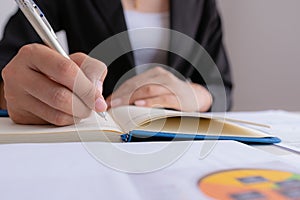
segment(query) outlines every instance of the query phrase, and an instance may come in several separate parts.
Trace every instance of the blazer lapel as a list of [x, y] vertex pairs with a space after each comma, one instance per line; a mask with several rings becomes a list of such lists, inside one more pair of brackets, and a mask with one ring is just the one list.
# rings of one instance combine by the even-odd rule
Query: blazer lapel
[[[196, 36], [203, 11], [202, 12], [203, 5], [205, 1], [201, 0], [170, 0], [170, 5], [171, 25], [171, 29], [177, 31], [186, 35], [192, 38]], [[180, 59], [177, 55], [171, 54], [169, 54], [169, 65], [173, 67], [178, 70], [184, 68], [182, 59]], [[177, 41], [176, 39], [171, 37], [171, 45], [175, 45], [170, 48], [180, 48], [180, 45], [181, 41]]]
[[[95, 6], [102, 18], [109, 32], [109, 35], [112, 36], [119, 33], [127, 30], [127, 28], [123, 10], [122, 4], [120, 0], [93, 0]], [[116, 41], [119, 43], [120, 47], [127, 50], [129, 45], [130, 47], [131, 45], [128, 34], [125, 40], [120, 41]], [[133, 55], [132, 53], [128, 53], [126, 57], [127, 57], [129, 69], [133, 66], [134, 66], [134, 60]]]
[[170, 0], [170, 4], [171, 24], [171, 29], [173, 29], [194, 38], [198, 28], [198, 23], [199, 23], [202, 12], [202, 11], [198, 9], [202, 7], [200, 5], [204, 3], [204, 1], [202, 0]]
[[[203, 5], [205, 1], [201, 0], [170, 0], [171, 29], [177, 31], [186, 35], [190, 37], [195, 38], [201, 18], [202, 11]], [[110, 33], [110, 35], [114, 35], [127, 30], [122, 4], [120, 0], [93, 0], [94, 4], [96, 8], [99, 12], [104, 22]], [[177, 56], [173, 54], [169, 54], [169, 65], [177, 69], [184, 67], [181, 59]], [[134, 59], [132, 53], [128, 53], [127, 56], [128, 66], [134, 66]], [[119, 41], [120, 47], [126, 48], [130, 43], [129, 37], [127, 37], [126, 41]], [[175, 44], [177, 46], [181, 44], [177, 41], [171, 38], [171, 45]]]
[[113, 35], [126, 30], [127, 29], [125, 20], [123, 12], [122, 4], [120, 0], [93, 0], [94, 4], [96, 8], [99, 12], [111, 34], [112, 35]]
[[[191, 37], [194, 37], [197, 30], [197, 25], [200, 19], [201, 11], [199, 8], [202, 8], [198, 5], [205, 3], [201, 0], [170, 0], [171, 24], [171, 29], [181, 32]], [[123, 31], [127, 30], [122, 4], [120, 0], [93, 0], [94, 4], [105, 21], [107, 26], [111, 32], [111, 34], [116, 34]]]

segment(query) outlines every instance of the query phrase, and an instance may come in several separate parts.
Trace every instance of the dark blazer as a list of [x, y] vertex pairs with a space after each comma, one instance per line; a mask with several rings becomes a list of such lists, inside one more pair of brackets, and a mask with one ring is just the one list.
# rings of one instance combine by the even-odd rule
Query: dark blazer
[[[120, 0], [43, 0], [37, 0], [35, 1], [42, 10], [55, 31], [65, 30], [67, 36], [69, 51], [70, 53], [79, 52], [89, 53], [97, 45], [108, 38], [127, 29], [122, 7]], [[200, 43], [209, 54], [217, 66], [221, 74], [226, 91], [227, 96], [226, 109], [230, 109], [232, 84], [229, 64], [225, 52], [222, 41], [222, 30], [221, 21], [217, 9], [215, 0], [170, 0], [171, 8], [171, 29], [185, 34]], [[17, 52], [20, 47], [29, 43], [43, 43], [19, 9], [9, 20], [5, 29], [3, 38], [0, 44], [0, 69], [2, 69]], [[115, 60], [108, 68], [108, 74], [104, 84], [104, 95], [105, 97], [112, 93], [114, 87], [122, 75], [134, 67], [133, 53], [128, 53]], [[194, 82], [207, 86], [200, 74], [194, 68], [190, 63], [173, 53], [168, 53], [168, 65], [180, 72], [184, 76], [190, 79]], [[218, 95], [211, 91], [216, 101]], [[214, 110], [222, 111], [224, 109], [216, 107]], [[124, 43], [129, 43], [129, 41], [121, 41]]]

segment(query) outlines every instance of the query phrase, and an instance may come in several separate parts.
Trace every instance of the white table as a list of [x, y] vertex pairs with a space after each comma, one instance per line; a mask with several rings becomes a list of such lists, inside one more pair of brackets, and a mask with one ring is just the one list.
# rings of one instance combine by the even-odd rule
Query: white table
[[[246, 167], [260, 167], [299, 171], [300, 161], [299, 155], [273, 145], [262, 145], [248, 146], [240, 143], [229, 141], [216, 142], [212, 141], [192, 142], [191, 147], [186, 149], [188, 142], [178, 142], [171, 146], [167, 143], [152, 143], [148, 146], [144, 143], [134, 144], [113, 144], [109, 147], [107, 143], [94, 144], [97, 148], [93, 149], [93, 143], [90, 147], [85, 144], [78, 143], [44, 144], [12, 144], [0, 145], [0, 198], [5, 200], [26, 199], [56, 199], [87, 199], [91, 200], [98, 199], [193, 199], [205, 199], [206, 197], [197, 189], [196, 184], [200, 177], [217, 170]], [[118, 171], [126, 169], [132, 172], [137, 171], [149, 170], [149, 166], [158, 169], [160, 165], [165, 169], [144, 174], [129, 174]], [[157, 152], [147, 159], [142, 159], [153, 152]], [[124, 152], [129, 153], [135, 156], [124, 156]], [[237, 117], [242, 113], [232, 113]], [[119, 170], [114, 170], [117, 166], [122, 166]], [[135, 160], [136, 154], [141, 160]], [[121, 148], [123, 153], [118, 153]], [[249, 114], [249, 118], [254, 117]], [[294, 136], [296, 140], [300, 139]], [[170, 150], [165, 152], [164, 149]]]

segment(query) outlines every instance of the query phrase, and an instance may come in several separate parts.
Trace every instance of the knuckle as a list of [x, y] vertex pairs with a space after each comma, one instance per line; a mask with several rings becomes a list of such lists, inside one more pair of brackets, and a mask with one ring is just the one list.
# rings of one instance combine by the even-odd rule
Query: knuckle
[[61, 76], [65, 76], [68, 75], [69, 77], [70, 73], [73, 73], [73, 62], [71, 60], [67, 59], [62, 59], [58, 64], [59, 69], [60, 67]]
[[96, 59], [99, 64], [99, 66], [100, 66], [105, 70], [107, 71], [107, 67], [105, 63], [101, 61]]
[[155, 67], [154, 69], [158, 75], [163, 76], [165, 80], [171, 79], [172, 80], [173, 80], [175, 76], [169, 71], [163, 68], [158, 66], [159, 67]]
[[85, 58], [87, 55], [85, 53], [79, 52], [77, 52], [73, 54], [75, 56]]
[[107, 67], [105, 63], [99, 60], [95, 59], [94, 60], [96, 61], [94, 66], [97, 66], [99, 73], [100, 78], [104, 78], [107, 74]]
[[28, 44], [23, 46], [19, 49], [18, 54], [19, 55], [26, 56], [30, 56], [32, 53], [34, 48], [37, 48], [35, 46], [37, 45], [35, 44]]
[[21, 73], [20, 74], [17, 68], [12, 65], [8, 64], [2, 71], [1, 76], [2, 74], [3, 84], [4, 89], [6, 88], [10, 88], [10, 87], [18, 85], [21, 81], [20, 78], [22, 78], [22, 75], [25, 75]]
[[27, 44], [21, 47], [18, 52], [17, 56], [21, 55], [21, 56], [25, 57], [26, 56], [27, 58], [32, 56], [34, 54], [32, 53], [40, 52], [38, 51], [42, 48], [47, 48], [43, 46], [43, 45], [35, 43], [31, 43], [33, 44]]
[[175, 77], [171, 72], [166, 72], [164, 75], [167, 81], [168, 80], [172, 81], [176, 78]]
[[155, 70], [157, 74], [162, 75], [168, 75], [170, 72], [163, 68], [159, 66], [154, 68], [156, 69]]
[[12, 68], [10, 66], [6, 66], [2, 71], [2, 75], [1, 73], [3, 79], [5, 82], [11, 79], [9, 78], [14, 74]]
[[103, 81], [105, 77], [107, 74], [107, 69], [106, 65], [102, 62], [94, 58], [88, 57], [80, 64], [80, 68], [90, 80], [98, 80]]
[[22, 123], [24, 118], [14, 112], [9, 112], [9, 116], [11, 120], [17, 124], [21, 124]]
[[87, 100], [91, 100], [95, 98], [97, 93], [97, 91], [93, 88], [91, 86], [91, 88], [84, 90], [82, 94], [80, 96], [82, 99]]
[[7, 104], [7, 108], [9, 115], [10, 119], [17, 124], [25, 124], [27, 123], [28, 125], [28, 115], [26, 115], [28, 112], [24, 110], [22, 111], [20, 111], [19, 106], [16, 110], [15, 105], [9, 103]]
[[145, 94], [150, 95], [154, 94], [156, 90], [155, 89], [153, 86], [150, 85], [146, 86], [145, 87], [145, 92], [144, 90]]
[[6, 85], [4, 88], [4, 96], [5, 100], [7, 103], [7, 104], [11, 103], [15, 103], [19, 101], [18, 100], [15, 94], [13, 94], [13, 92], [11, 90], [7, 89]]
[[162, 67], [158, 66], [157, 66], [153, 68], [155, 69], [154, 70], [158, 72], [160, 72], [160, 73], [165, 71]]
[[73, 124], [73, 118], [65, 114], [58, 112], [56, 112], [54, 116], [53, 123], [54, 125], [59, 126], [64, 126], [68, 125]]
[[101, 62], [101, 66], [103, 70], [103, 74], [105, 77], [108, 71], [106, 64], [100, 61]]
[[57, 107], [61, 107], [63, 105], [68, 105], [72, 102], [71, 101], [68, 94], [68, 90], [64, 88], [59, 88], [61, 89], [57, 89], [54, 91], [53, 100], [52, 98], [53, 106], [57, 108]]

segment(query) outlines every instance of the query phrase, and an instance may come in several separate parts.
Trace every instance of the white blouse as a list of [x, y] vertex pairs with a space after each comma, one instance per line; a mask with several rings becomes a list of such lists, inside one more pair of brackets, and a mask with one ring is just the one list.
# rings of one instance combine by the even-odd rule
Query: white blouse
[[141, 73], [152, 67], [151, 63], [156, 63], [160, 64], [167, 65], [167, 60], [168, 52], [160, 50], [158, 49], [160, 48], [164, 49], [168, 49], [170, 41], [170, 35], [166, 35], [166, 31], [155, 31], [156, 35], [150, 34], [153, 32], [142, 34], [138, 34], [140, 37], [136, 37], [137, 34], [133, 34], [130, 30], [146, 28], [159, 28], [170, 29], [170, 16], [169, 12], [157, 13], [146, 13], [128, 10], [124, 11], [127, 27], [129, 31], [129, 37], [131, 44], [132, 48], [135, 49], [143, 44], [151, 42], [151, 46], [157, 47], [157, 49], [140, 49], [134, 51], [134, 58], [136, 67], [135, 68], [137, 74]]

